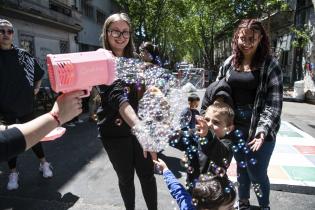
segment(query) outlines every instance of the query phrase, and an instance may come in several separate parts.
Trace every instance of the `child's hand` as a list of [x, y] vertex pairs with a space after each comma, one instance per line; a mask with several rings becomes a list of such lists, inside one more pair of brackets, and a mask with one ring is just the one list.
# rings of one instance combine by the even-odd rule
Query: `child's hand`
[[151, 88], [150, 86], [148, 90], [151, 94], [156, 95], [163, 95], [162, 91], [157, 87], [153, 86], [151, 86]]
[[198, 115], [196, 115], [196, 119], [197, 123], [196, 127], [197, 129], [197, 134], [201, 136], [202, 137], [203, 137], [207, 136], [209, 128], [207, 124], [207, 121], [202, 117]]
[[159, 161], [153, 160], [153, 161], [155, 165], [155, 168], [159, 171], [166, 172], [164, 171], [168, 170], [168, 168], [166, 164], [163, 160], [159, 159], [157, 160]]

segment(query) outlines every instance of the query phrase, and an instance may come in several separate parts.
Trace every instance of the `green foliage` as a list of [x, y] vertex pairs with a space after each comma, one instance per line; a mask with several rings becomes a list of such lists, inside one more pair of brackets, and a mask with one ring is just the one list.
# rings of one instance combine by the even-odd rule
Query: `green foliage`
[[207, 69], [213, 65], [213, 53], [214, 47], [218, 41], [227, 36], [231, 36], [233, 29], [239, 20], [245, 18], [258, 18], [266, 14], [270, 15], [273, 11], [286, 10], [288, 7], [284, 0], [257, 0], [253, 1], [243, 0], [115, 0], [124, 12], [128, 13], [132, 20], [135, 33], [135, 40], [137, 47], [144, 41], [151, 41], [159, 45], [162, 57], [169, 59], [173, 63], [186, 59], [190, 61], [199, 62], [203, 63]]
[[293, 32], [295, 37], [293, 41], [292, 42], [292, 46], [296, 48], [302, 48], [306, 47], [311, 40], [311, 35], [312, 29], [306, 25], [306, 26], [303, 27], [299, 29], [300, 28], [292, 27], [290, 28], [291, 32]]

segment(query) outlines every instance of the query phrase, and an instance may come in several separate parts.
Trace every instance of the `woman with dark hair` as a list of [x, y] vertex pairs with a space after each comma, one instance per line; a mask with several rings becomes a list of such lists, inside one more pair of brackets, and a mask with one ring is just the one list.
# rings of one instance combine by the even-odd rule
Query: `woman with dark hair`
[[[269, 202], [270, 185], [267, 170], [271, 156], [275, 146], [276, 136], [280, 126], [280, 118], [282, 107], [283, 90], [282, 73], [281, 69], [275, 58], [271, 57], [270, 52], [268, 35], [260, 22], [254, 19], [246, 19], [241, 21], [234, 33], [232, 42], [233, 54], [224, 63], [219, 72], [217, 80], [225, 78], [232, 90], [232, 96], [235, 106], [235, 126], [236, 132], [234, 136], [235, 143], [241, 139], [245, 140], [246, 145], [233, 154], [237, 162], [237, 170], [239, 186], [238, 188], [239, 198], [237, 209], [250, 209], [249, 199], [250, 195], [250, 185], [259, 186], [257, 197], [261, 209], [270, 209]], [[250, 150], [246, 149], [248, 145]]]
[[[147, 156], [146, 151], [143, 150], [136, 137], [132, 134], [131, 129], [140, 121], [137, 115], [138, 103], [144, 91], [143, 87], [139, 88], [136, 84], [128, 84], [121, 80], [117, 80], [110, 86], [100, 85], [101, 105], [97, 111], [98, 121], [98, 128], [103, 145], [118, 177], [120, 191], [127, 210], [131, 210], [135, 209], [135, 197], [134, 174], [136, 172], [140, 181], [144, 198], [149, 210], [157, 210], [157, 192], [156, 181], [154, 175], [154, 167], [152, 159], [156, 159], [156, 153], [151, 153]], [[102, 37], [104, 49], [111, 50], [115, 57], [123, 57], [132, 58], [136, 55], [134, 52], [134, 46], [132, 36], [132, 29], [129, 17], [124, 13], [119, 13], [111, 15], [107, 18], [104, 24]]]
[[159, 55], [159, 50], [157, 46], [152, 44], [151, 42], [143, 42], [140, 46], [139, 48], [140, 54], [141, 59], [146, 62], [151, 63], [155, 65], [162, 66], [162, 64]]

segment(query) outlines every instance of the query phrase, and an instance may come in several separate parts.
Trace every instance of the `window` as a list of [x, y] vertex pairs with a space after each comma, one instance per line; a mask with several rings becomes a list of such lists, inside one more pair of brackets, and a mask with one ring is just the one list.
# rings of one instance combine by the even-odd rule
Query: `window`
[[34, 48], [34, 37], [29, 35], [21, 34], [19, 38], [20, 42], [20, 47], [25, 50], [33, 56], [35, 55]]
[[82, 10], [84, 15], [91, 18], [94, 18], [94, 12], [93, 7], [89, 4], [87, 0], [82, 0], [81, 3]]
[[106, 15], [102, 12], [98, 10], [96, 12], [96, 20], [97, 24], [103, 25], [105, 21], [106, 17]]

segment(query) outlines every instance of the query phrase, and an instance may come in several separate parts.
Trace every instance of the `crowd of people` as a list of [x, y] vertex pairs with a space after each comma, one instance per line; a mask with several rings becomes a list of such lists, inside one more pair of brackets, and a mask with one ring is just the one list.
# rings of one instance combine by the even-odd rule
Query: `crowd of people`
[[[282, 73], [278, 63], [270, 54], [268, 37], [261, 23], [254, 19], [241, 20], [232, 37], [233, 54], [221, 65], [216, 82], [209, 85], [202, 100], [200, 113], [198, 109], [200, 98], [195, 93], [188, 96], [188, 108], [182, 112], [184, 116], [190, 115], [190, 121], [178, 131], [179, 135], [169, 141], [169, 145], [186, 152], [183, 161], [187, 161], [187, 184], [186, 188], [181, 185], [155, 151], [145, 151], [133, 133], [132, 128], [142, 121], [137, 115], [139, 102], [146, 90], [146, 86], [131, 83], [118, 79], [110, 85], [101, 85], [94, 88], [90, 103], [90, 121], [97, 121], [98, 130], [103, 146], [118, 177], [118, 184], [124, 205], [127, 210], [135, 209], [135, 192], [134, 177], [135, 171], [139, 179], [143, 195], [148, 209], [158, 209], [158, 200], [155, 172], [161, 172], [171, 195], [177, 202], [181, 209], [236, 209], [243, 210], [250, 209], [249, 194], [251, 184], [259, 184], [262, 194], [257, 197], [261, 210], [270, 209], [269, 197], [270, 187], [267, 171], [276, 140], [276, 135], [279, 129], [282, 104]], [[50, 164], [45, 158], [41, 140], [48, 132], [78, 116], [82, 111], [82, 90], [60, 95], [57, 99], [51, 111], [36, 118], [34, 114], [34, 98], [40, 86], [43, 71], [34, 58], [24, 50], [13, 46], [14, 26], [8, 21], [0, 18], [0, 121], [0, 161], [8, 161], [10, 172], [7, 190], [19, 189], [18, 180], [19, 174], [16, 168], [17, 155], [31, 147], [40, 161], [39, 168], [45, 178], [51, 178], [53, 174]], [[111, 51], [115, 57], [141, 58], [146, 64], [144, 70], [153, 66], [162, 66], [157, 46], [147, 41], [140, 45], [138, 55], [134, 46], [132, 22], [126, 13], [118, 13], [109, 16], [104, 23], [101, 37], [104, 49]], [[237, 163], [238, 183], [237, 190], [226, 174], [233, 156]], [[245, 152], [236, 151], [232, 148], [243, 140], [241, 146]], [[250, 164], [250, 160], [254, 160], [255, 164]]]

